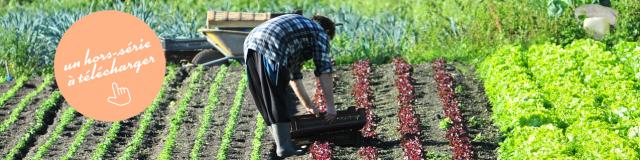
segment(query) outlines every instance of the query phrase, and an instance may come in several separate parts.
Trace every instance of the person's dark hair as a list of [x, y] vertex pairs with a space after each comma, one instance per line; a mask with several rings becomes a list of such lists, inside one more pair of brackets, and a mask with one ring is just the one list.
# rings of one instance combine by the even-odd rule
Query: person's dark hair
[[311, 19], [320, 25], [327, 33], [330, 39], [333, 39], [334, 35], [335, 37], [336, 26], [334, 22], [330, 19], [327, 17], [319, 15], [314, 15]]

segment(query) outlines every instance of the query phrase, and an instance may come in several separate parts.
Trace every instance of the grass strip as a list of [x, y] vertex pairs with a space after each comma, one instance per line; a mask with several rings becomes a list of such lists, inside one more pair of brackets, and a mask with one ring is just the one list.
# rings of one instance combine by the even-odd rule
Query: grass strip
[[230, 111], [230, 115], [226, 125], [219, 149], [216, 156], [216, 159], [221, 160], [227, 159], [227, 152], [230, 146], [231, 140], [233, 133], [237, 125], [238, 116], [241, 109], [244, 98], [244, 94], [247, 87], [247, 75], [243, 73], [243, 78], [238, 85], [238, 88], [235, 93], [234, 102]]
[[45, 158], [44, 155], [58, 138], [60, 137], [62, 133], [65, 129], [68, 124], [72, 122], [75, 116], [76, 111], [71, 107], [68, 107], [64, 112], [58, 123], [55, 128], [53, 133], [51, 133], [51, 134], [44, 144], [39, 147], [33, 157], [28, 159], [36, 160], [40, 160]]
[[214, 83], [210, 87], [208, 98], [208, 102], [204, 109], [204, 114], [200, 118], [200, 126], [196, 135], [195, 141], [190, 154], [190, 159], [195, 160], [199, 159], [199, 154], [204, 143], [203, 139], [207, 130], [208, 130], [212, 120], [212, 114], [219, 104], [218, 90], [226, 76], [228, 68], [225, 66], [221, 66], [215, 78]]
[[61, 159], [62, 160], [67, 160], [72, 158], [72, 157], [76, 152], [82, 143], [85, 139], [91, 126], [93, 125], [95, 121], [92, 119], [88, 119], [83, 125], [81, 128], [81, 129], [77, 134], [72, 143], [68, 148], [67, 152], [65, 154]]
[[20, 116], [20, 115], [32, 101], [35, 96], [36, 96], [43, 90], [53, 82], [53, 76], [51, 75], [47, 75], [49, 76], [46, 76], [43, 83], [39, 85], [36, 89], [28, 94], [19, 102], [17, 107], [12, 110], [8, 118], [4, 120], [0, 126], [0, 133], [4, 132], [10, 126], [17, 121]]
[[23, 154], [29, 143], [33, 143], [36, 139], [35, 140], [35, 136], [37, 132], [45, 130], [44, 120], [46, 115], [57, 103], [61, 96], [60, 91], [54, 91], [51, 95], [36, 111], [35, 123], [29, 129], [20, 139], [16, 144], [5, 157], [4, 159], [7, 160], [19, 159], [18, 155]]
[[[170, 86], [170, 84], [176, 77], [176, 67], [170, 66], [166, 69], [168, 69], [167, 74], [164, 78], [163, 86], [160, 90], [156, 99], [152, 103], [150, 107], [144, 112], [139, 123], [139, 128], [136, 130], [132, 139], [127, 145], [126, 149], [120, 157], [117, 158], [120, 160], [127, 160], [132, 159], [132, 156], [137, 152], [140, 147], [142, 143], [142, 139], [144, 138], [144, 134], [149, 127], [153, 118], [153, 113], [159, 106], [162, 101], [165, 97], [165, 93]], [[94, 159], [102, 159], [107, 149], [110, 145], [117, 135], [117, 133], [113, 134], [114, 139], [110, 139], [109, 142], [103, 142], [105, 147], [102, 151], [97, 150], [92, 157]], [[113, 125], [112, 127], [111, 131], [113, 129]]]
[[173, 150], [175, 146], [175, 141], [176, 137], [180, 130], [180, 127], [183, 122], [183, 118], [185, 117], [187, 108], [192, 100], [193, 94], [198, 88], [199, 84], [199, 80], [200, 80], [203, 74], [204, 66], [199, 66], [190, 78], [188, 87], [184, 96], [179, 102], [179, 106], [176, 112], [171, 119], [168, 129], [168, 133], [164, 142], [164, 146], [158, 158], [156, 159], [166, 160], [171, 159], [171, 155]]
[[22, 87], [28, 79], [27, 77], [20, 77], [16, 82], [14, 86], [6, 92], [2, 94], [2, 97], [0, 97], [0, 107], [3, 107], [7, 100], [14, 96], [21, 87], [22, 89]]

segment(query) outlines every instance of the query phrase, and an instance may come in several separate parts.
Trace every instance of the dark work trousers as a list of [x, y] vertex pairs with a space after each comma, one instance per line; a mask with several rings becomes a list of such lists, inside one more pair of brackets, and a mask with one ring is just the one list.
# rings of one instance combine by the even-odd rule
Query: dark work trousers
[[291, 109], [296, 107], [295, 100], [290, 96], [289, 89], [290, 91], [289, 84], [290, 79], [289, 75], [289, 71], [282, 67], [278, 68], [277, 83], [271, 81], [264, 67], [262, 55], [250, 49], [246, 58], [246, 69], [248, 76], [248, 87], [253, 97], [258, 110], [269, 127], [273, 123], [290, 122], [289, 113]]

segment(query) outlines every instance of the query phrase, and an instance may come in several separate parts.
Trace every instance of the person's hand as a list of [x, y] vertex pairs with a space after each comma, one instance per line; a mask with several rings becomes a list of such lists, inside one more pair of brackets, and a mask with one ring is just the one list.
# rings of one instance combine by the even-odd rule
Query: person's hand
[[327, 107], [326, 114], [324, 115], [325, 120], [329, 122], [333, 122], [336, 118], [337, 114], [335, 109], [333, 108], [335, 107]]
[[312, 114], [318, 116], [320, 112], [316, 107], [312, 106], [308, 108], [306, 108], [307, 114]]

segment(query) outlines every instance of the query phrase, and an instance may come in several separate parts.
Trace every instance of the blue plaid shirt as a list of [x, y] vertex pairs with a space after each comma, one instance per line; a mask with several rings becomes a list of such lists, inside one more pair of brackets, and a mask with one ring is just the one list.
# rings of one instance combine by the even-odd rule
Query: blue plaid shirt
[[253, 50], [258, 54], [262, 54], [264, 58], [265, 69], [273, 81], [277, 75], [278, 69], [282, 66], [289, 70], [290, 80], [297, 80], [303, 78], [301, 71], [302, 66], [305, 61], [312, 58], [316, 68], [315, 75], [318, 76], [322, 73], [329, 73], [333, 72], [331, 56], [329, 54], [330, 46], [329, 41], [329, 37], [322, 27], [312, 20], [297, 14], [289, 14], [276, 17], [267, 21], [253, 29], [249, 34], [244, 43], [244, 52], [246, 57], [249, 49]]

